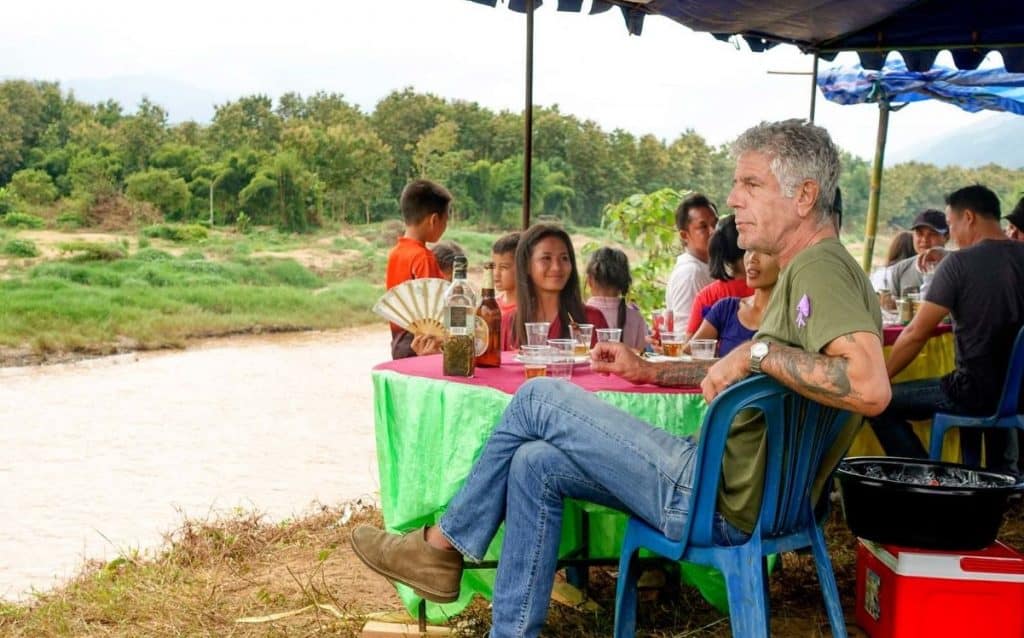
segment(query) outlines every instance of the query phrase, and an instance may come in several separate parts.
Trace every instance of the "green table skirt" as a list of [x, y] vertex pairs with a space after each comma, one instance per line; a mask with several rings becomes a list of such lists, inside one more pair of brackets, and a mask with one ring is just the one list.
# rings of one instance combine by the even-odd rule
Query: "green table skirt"
[[[451, 381], [409, 376], [390, 371], [373, 371], [376, 444], [380, 477], [381, 504], [386, 528], [399, 533], [437, 522], [468, 474], [512, 395], [486, 387], [472, 386]], [[677, 435], [697, 435], [707, 406], [700, 394], [599, 392], [601, 399], [649, 423]], [[589, 557], [618, 557], [626, 515], [594, 504], [570, 501], [565, 507], [560, 555], [565, 557], [581, 547], [581, 511], [587, 510], [589, 518]], [[441, 605], [427, 603], [428, 619], [437, 623], [464, 610], [475, 593], [490, 599], [493, 593], [494, 569], [466, 569], [462, 582], [462, 594], [457, 602]], [[683, 563], [683, 577], [700, 589], [706, 600], [724, 612], [728, 609], [724, 581], [715, 569]], [[398, 586], [399, 594], [410, 613], [414, 614], [420, 599], [405, 586]], [[497, 560], [503, 533], [500, 529], [484, 559]]]

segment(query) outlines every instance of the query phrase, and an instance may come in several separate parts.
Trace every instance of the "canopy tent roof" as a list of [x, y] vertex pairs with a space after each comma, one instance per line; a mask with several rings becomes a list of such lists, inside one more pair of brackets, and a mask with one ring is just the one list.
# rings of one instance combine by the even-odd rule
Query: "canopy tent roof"
[[[762, 51], [780, 43], [788, 43], [827, 59], [842, 51], [857, 51], [864, 68], [879, 69], [890, 51], [899, 51], [911, 71], [924, 71], [931, 68], [938, 51], [951, 50], [956, 66], [962, 69], [975, 69], [990, 51], [997, 51], [1002, 55], [1005, 68], [1012, 72], [1024, 72], [1024, 0], [1012, 0], [774, 0], [592, 0], [590, 13], [600, 13], [620, 6], [630, 33], [640, 35], [646, 15], [663, 15], [696, 31], [708, 32], [723, 40], [736, 35], [742, 36], [754, 51]], [[557, 0], [558, 10], [581, 12], [584, 0]], [[528, 0], [508, 0], [509, 9], [523, 12]], [[494, 7], [498, 0], [471, 0]], [[533, 0], [535, 8], [543, 0]]]
[[970, 70], [958, 70], [937, 66], [923, 72], [910, 71], [901, 61], [891, 60], [879, 71], [863, 69], [859, 66], [839, 66], [819, 71], [817, 83], [826, 99], [841, 104], [856, 104], [873, 102], [906, 103], [933, 99], [949, 103], [969, 112], [985, 110], [1005, 111], [1024, 116], [1024, 74], [1007, 72], [1001, 68]]

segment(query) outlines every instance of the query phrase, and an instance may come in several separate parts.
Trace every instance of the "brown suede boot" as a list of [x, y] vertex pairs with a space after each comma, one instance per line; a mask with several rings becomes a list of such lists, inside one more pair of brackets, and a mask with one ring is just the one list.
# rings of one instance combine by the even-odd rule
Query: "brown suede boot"
[[463, 568], [463, 557], [458, 551], [437, 549], [425, 541], [425, 527], [402, 535], [388, 533], [368, 525], [361, 525], [352, 531], [351, 544], [356, 555], [372, 570], [390, 579], [410, 586], [420, 596], [436, 603], [450, 603], [458, 599]]

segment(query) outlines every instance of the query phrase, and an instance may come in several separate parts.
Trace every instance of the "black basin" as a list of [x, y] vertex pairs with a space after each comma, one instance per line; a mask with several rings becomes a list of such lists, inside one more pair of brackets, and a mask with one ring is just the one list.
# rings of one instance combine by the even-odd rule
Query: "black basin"
[[975, 469], [962, 465], [924, 460], [888, 457], [852, 457], [841, 462], [836, 473], [842, 493], [844, 515], [855, 536], [882, 543], [937, 550], [974, 550], [986, 547], [994, 541], [1002, 523], [1008, 496], [1024, 487], [1014, 476]]

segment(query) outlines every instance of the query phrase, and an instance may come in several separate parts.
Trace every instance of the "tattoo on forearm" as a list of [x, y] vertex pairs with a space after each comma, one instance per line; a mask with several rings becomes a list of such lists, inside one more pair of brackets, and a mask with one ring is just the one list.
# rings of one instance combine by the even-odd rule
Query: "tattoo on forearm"
[[699, 386], [714, 361], [700, 360], [656, 364], [655, 377], [655, 384], [666, 387]]
[[853, 389], [848, 374], [848, 361], [844, 358], [821, 355], [794, 348], [778, 347], [772, 355], [770, 365], [774, 376], [784, 384], [806, 397], [835, 405], [848, 405], [861, 399], [860, 395]]

